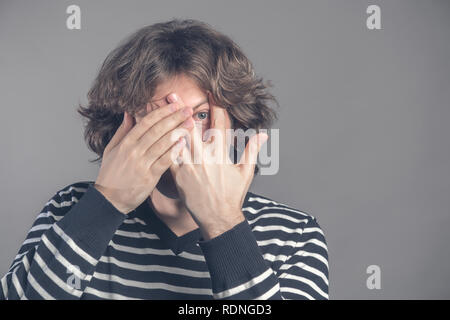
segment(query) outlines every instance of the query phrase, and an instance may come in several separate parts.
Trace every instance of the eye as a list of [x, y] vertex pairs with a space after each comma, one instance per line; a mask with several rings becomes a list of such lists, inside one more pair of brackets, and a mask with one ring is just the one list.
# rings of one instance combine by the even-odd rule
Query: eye
[[209, 112], [205, 111], [201, 111], [203, 112], [198, 112], [196, 115], [196, 117], [200, 120], [204, 120], [208, 118], [209, 116]]

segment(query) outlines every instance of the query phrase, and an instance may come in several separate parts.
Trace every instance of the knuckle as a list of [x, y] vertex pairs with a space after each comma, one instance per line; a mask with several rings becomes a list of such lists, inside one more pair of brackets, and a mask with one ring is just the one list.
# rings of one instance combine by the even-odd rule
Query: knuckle
[[127, 150], [127, 154], [130, 159], [135, 160], [138, 158], [139, 154], [138, 149], [136, 148], [131, 148], [131, 150]]
[[185, 111], [190, 109], [182, 108], [176, 113], [176, 115], [177, 119], [181, 121], [181, 120], [186, 118], [187, 116], [186, 112], [188, 111]]
[[156, 137], [155, 140], [159, 139], [161, 137], [169, 131], [171, 127], [168, 123], [166, 119], [162, 120], [157, 123], [148, 131], [150, 136], [152, 137]]
[[171, 155], [172, 150], [168, 150], [168, 152], [162, 156], [159, 160], [160, 160], [160, 166], [161, 164], [164, 168], [168, 168], [172, 163], [172, 153]]
[[151, 128], [146, 132], [144, 137], [142, 138], [145, 139], [146, 139], [147, 144], [152, 145], [154, 144], [154, 137], [157, 137], [157, 134], [159, 131], [158, 127], [159, 128], [158, 124], [157, 124]]
[[146, 161], [142, 160], [143, 161], [138, 161], [136, 167], [138, 173], [141, 174], [144, 172], [146, 172], [148, 170], [148, 166]]
[[150, 170], [152, 176], [159, 176], [162, 172], [161, 165], [158, 160], [157, 162], [155, 162], [151, 165], [149, 170]]
[[156, 161], [155, 156], [152, 150], [148, 150], [144, 155], [146, 164], [147, 165], [147, 169], [151, 167]]
[[117, 147], [118, 154], [119, 153], [126, 153], [126, 150], [128, 150], [128, 141], [122, 141]]
[[[169, 104], [168, 104], [165, 111], [170, 112], [173, 110], [177, 110], [181, 107], [180, 106], [179, 102], [174, 102]], [[174, 108], [176, 109], [173, 109]]]
[[151, 112], [148, 118], [157, 120], [158, 121], [169, 113], [172, 107], [172, 105], [174, 105], [177, 103], [172, 103], [165, 106], [161, 107], [160, 107], [156, 109]]
[[168, 117], [167, 119], [168, 123], [173, 124], [181, 121], [184, 117], [183, 112], [181, 110], [177, 110], [179, 111], [175, 112]]
[[175, 182], [177, 185], [181, 185], [183, 181], [183, 178], [181, 172], [177, 173], [179, 174], [176, 174], [175, 178]]
[[146, 117], [142, 118], [141, 123], [142, 126], [145, 127], [151, 126], [151, 125], [153, 122], [153, 117], [154, 115], [152, 114], [147, 115]]
[[125, 136], [119, 144], [119, 147], [122, 147], [120, 148], [125, 149], [129, 147], [131, 143], [130, 140], [128, 136]]
[[153, 125], [154, 124], [164, 117], [163, 110], [164, 112], [163, 108], [157, 108], [148, 114], [144, 119], [146, 119], [146, 125], [149, 126]]
[[172, 153], [171, 155], [172, 150], [170, 149], [159, 159], [160, 161], [160, 165], [164, 167], [165, 168], [169, 168], [172, 163]]

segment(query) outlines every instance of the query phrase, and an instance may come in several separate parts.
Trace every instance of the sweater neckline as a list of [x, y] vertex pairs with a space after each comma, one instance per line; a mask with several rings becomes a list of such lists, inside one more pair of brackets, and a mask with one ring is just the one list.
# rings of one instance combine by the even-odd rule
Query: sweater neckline
[[[169, 248], [176, 256], [187, 248], [197, 245], [199, 241], [204, 241], [203, 237], [199, 228], [190, 231], [178, 237], [157, 215], [146, 199], [143, 203], [138, 206], [133, 212], [129, 214], [130, 216], [135, 215], [144, 221], [151, 232], [157, 235], [165, 247]], [[248, 200], [252, 193], [247, 191], [243, 203], [243, 207], [248, 206]], [[251, 214], [243, 209], [243, 214], [247, 220]]]
[[176, 235], [166, 224], [165, 222], [160, 219], [146, 200], [135, 210], [137, 215], [145, 222], [152, 233], [156, 234], [166, 247], [168, 247], [174, 254], [178, 255], [188, 247], [192, 245], [196, 245], [198, 241], [202, 239], [202, 235], [199, 228], [190, 231], [180, 236]]

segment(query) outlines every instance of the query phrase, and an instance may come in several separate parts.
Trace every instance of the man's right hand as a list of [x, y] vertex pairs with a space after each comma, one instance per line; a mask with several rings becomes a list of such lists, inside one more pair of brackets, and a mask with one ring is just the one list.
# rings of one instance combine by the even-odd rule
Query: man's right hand
[[147, 103], [147, 110], [151, 110], [140, 122], [133, 126], [133, 118], [126, 111], [122, 123], [104, 150], [101, 167], [94, 186], [100, 192], [122, 213], [127, 214], [133, 210], [146, 200], [158, 182], [162, 174], [171, 166], [173, 159], [173, 152], [178, 154], [184, 146], [185, 139], [178, 139], [186, 134], [186, 130], [176, 130], [177, 128], [192, 129], [195, 123], [192, 117], [193, 111], [191, 107], [184, 107], [183, 103], [175, 102], [171, 94], [169, 98], [171, 103], [160, 108], [152, 110]]

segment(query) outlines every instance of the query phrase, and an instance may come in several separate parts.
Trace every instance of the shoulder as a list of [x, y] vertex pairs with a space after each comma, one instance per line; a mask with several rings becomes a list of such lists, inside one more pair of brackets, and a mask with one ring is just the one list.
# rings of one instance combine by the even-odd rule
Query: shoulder
[[252, 217], [256, 217], [261, 216], [265, 214], [273, 214], [280, 213], [279, 217], [291, 221], [295, 221], [301, 223], [306, 223], [316, 221], [316, 217], [304, 211], [295, 208], [287, 204], [280, 202], [259, 194], [248, 192], [245, 198], [243, 206], [243, 211], [250, 213]]
[[45, 205], [43, 212], [57, 220], [67, 212], [74, 205], [79, 201], [91, 185], [95, 182], [91, 181], [79, 181], [64, 186], [62, 187], [56, 188], [56, 191], [52, 197]]
[[92, 181], [78, 181], [80, 182], [75, 182], [67, 185], [61, 188], [58, 188], [54, 197], [61, 201], [68, 202], [76, 202], [82, 197], [89, 187], [91, 185], [95, 182]]
[[297, 209], [290, 205], [277, 201], [265, 196], [250, 192], [248, 192], [245, 198], [242, 210], [253, 229], [265, 230], [276, 229], [297, 237], [304, 235], [305, 237], [308, 232], [312, 236], [324, 238], [324, 233], [318, 222], [316, 217], [305, 211]]
[[45, 231], [51, 227], [55, 223], [62, 219], [65, 215], [81, 198], [85, 193], [89, 186], [93, 182], [87, 181], [81, 181], [79, 182], [72, 183], [63, 187], [55, 188], [56, 192], [51, 197], [45, 204], [36, 217], [27, 235], [27, 237], [20, 250], [21, 253], [26, 251], [37, 243], [43, 235]]
[[242, 210], [257, 240], [258, 244], [266, 255], [265, 258], [275, 262], [276, 257], [283, 257], [283, 259], [292, 256], [308, 266], [317, 266], [328, 278], [328, 245], [324, 233], [315, 216], [286, 204], [274, 200], [264, 196], [248, 192], [243, 205]]

